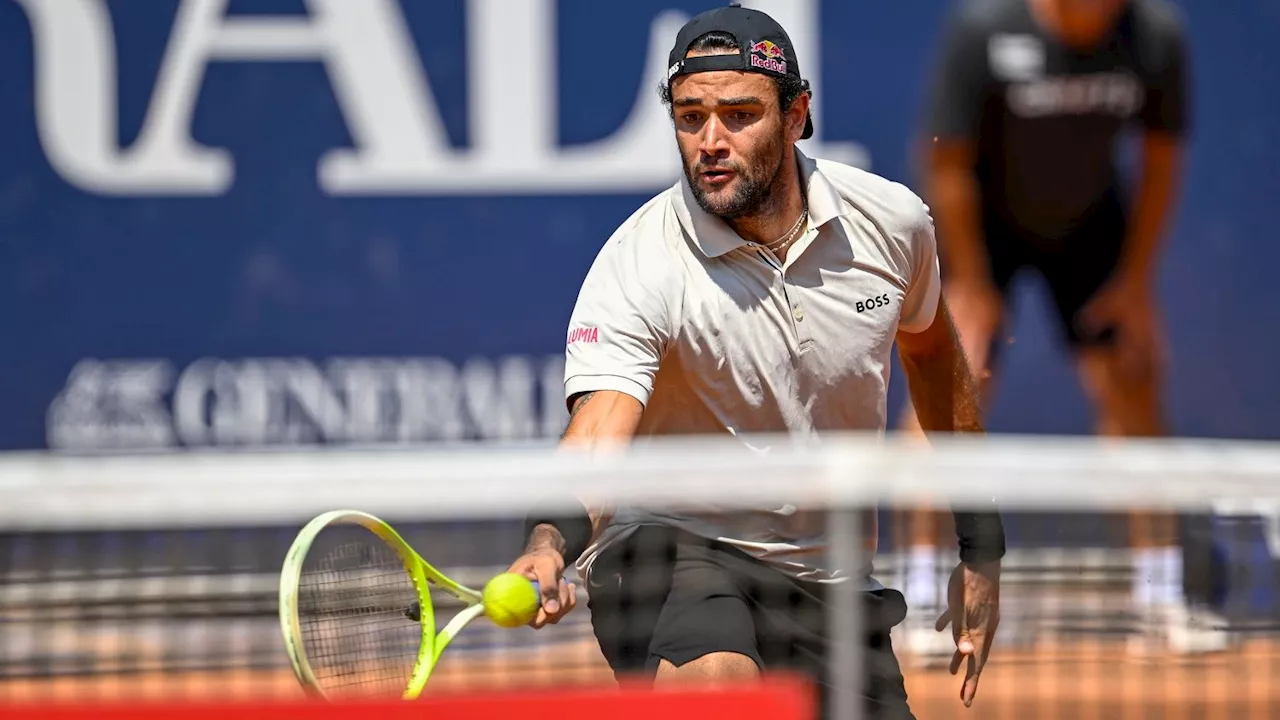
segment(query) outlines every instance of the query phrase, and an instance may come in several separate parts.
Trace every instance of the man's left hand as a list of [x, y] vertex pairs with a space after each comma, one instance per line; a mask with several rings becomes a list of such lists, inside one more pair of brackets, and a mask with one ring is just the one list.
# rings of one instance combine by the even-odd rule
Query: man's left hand
[[957, 648], [950, 665], [951, 675], [957, 674], [962, 663], [967, 660], [966, 672], [960, 695], [966, 707], [970, 707], [976, 694], [979, 678], [984, 667], [999, 623], [999, 588], [1000, 562], [987, 563], [959, 563], [953, 571], [948, 584], [948, 608], [938, 619], [936, 628], [940, 633], [950, 624]]

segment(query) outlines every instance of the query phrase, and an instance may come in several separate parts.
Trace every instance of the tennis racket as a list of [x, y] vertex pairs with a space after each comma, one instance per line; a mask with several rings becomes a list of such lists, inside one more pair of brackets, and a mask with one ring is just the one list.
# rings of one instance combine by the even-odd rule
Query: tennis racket
[[[426, 562], [386, 523], [368, 513], [340, 509], [317, 516], [302, 529], [289, 550], [283, 566], [279, 592], [279, 617], [287, 653], [298, 681], [311, 696], [333, 699], [354, 696], [398, 695], [406, 700], [416, 698], [423, 690], [442, 652], [463, 627], [484, 613], [481, 592], [456, 583]], [[442, 591], [463, 603], [463, 608], [437, 633], [431, 589]]]

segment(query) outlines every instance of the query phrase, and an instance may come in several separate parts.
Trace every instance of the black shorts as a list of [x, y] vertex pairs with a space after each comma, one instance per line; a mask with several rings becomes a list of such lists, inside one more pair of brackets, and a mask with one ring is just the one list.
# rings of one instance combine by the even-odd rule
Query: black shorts
[[[823, 717], [827, 717], [831, 681], [849, 679], [828, 676], [827, 586], [796, 580], [731, 547], [662, 526], [643, 526], [620, 545], [608, 549], [592, 566], [587, 584], [592, 625], [602, 652], [619, 679], [653, 678], [661, 658], [679, 666], [713, 652], [734, 652], [751, 658], [764, 672], [781, 670], [804, 673], [820, 686]], [[858, 593], [863, 598], [862, 619], [866, 633], [866, 652], [862, 657], [865, 673], [860, 689], [868, 718], [912, 718], [901, 673], [890, 642], [889, 629], [903, 620], [907, 608], [901, 594], [892, 590]]]
[[1099, 332], [1091, 332], [1081, 325], [1078, 315], [1091, 298], [1111, 277], [1118, 265], [1127, 232], [1126, 212], [1119, 197], [1108, 197], [1076, 228], [1063, 237], [1047, 237], [1030, 233], [1013, 225], [993, 210], [984, 214], [983, 229], [991, 278], [1008, 304], [1011, 284], [1024, 271], [1039, 273], [1047, 283], [1059, 318], [1059, 324], [1063, 339], [1073, 348], [1110, 346], [1114, 341], [1115, 329], [1105, 328]]

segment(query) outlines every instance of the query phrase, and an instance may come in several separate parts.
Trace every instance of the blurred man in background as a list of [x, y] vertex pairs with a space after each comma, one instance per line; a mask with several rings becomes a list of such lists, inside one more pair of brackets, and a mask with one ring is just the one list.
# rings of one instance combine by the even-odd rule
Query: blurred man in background
[[[1154, 287], [1157, 261], [1178, 178], [1182, 137], [1187, 125], [1186, 55], [1180, 17], [1166, 0], [963, 0], [948, 22], [927, 103], [925, 147], [925, 193], [937, 220], [945, 293], [974, 372], [987, 398], [1011, 283], [1024, 269], [1042, 275], [1058, 312], [1060, 335], [1072, 349], [1084, 390], [1095, 408], [1097, 432], [1117, 436], [1157, 436], [1165, 434], [1160, 395], [1163, 338]], [[1190, 648], [1175, 518], [1133, 515], [1129, 524], [1136, 574], [1133, 598], [1145, 639], [1177, 627], [1167, 640]], [[909, 607], [938, 607], [935, 560], [938, 516], [913, 516], [905, 578]], [[1126, 185], [1119, 170], [1119, 137], [1129, 127], [1141, 131], [1135, 182]], [[907, 640], [919, 652], [927, 652], [934, 634], [922, 614]], [[907, 428], [919, 426], [909, 413]]]

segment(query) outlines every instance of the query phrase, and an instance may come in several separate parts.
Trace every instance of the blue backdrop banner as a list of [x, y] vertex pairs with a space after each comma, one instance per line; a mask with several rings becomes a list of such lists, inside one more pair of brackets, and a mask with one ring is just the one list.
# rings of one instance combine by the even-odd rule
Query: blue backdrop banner
[[[548, 438], [562, 430], [563, 335], [580, 280], [603, 241], [636, 207], [679, 177], [671, 127], [655, 92], [675, 29], [712, 2], [553, 0], [150, 0], [19, 0], [0, 4], [0, 296], [0, 448], [98, 449]], [[1280, 155], [1280, 98], [1258, 79], [1280, 67], [1280, 9], [1268, 0], [1183, 1], [1193, 55], [1195, 123], [1181, 203], [1172, 225], [1160, 285], [1171, 336], [1169, 406], [1175, 431], [1185, 435], [1275, 437], [1279, 428], [1280, 301], [1266, 269], [1280, 265], [1271, 212]], [[757, 0], [789, 30], [815, 88], [817, 136], [804, 144], [808, 153], [860, 165], [918, 188], [909, 152], [947, 1], [881, 3]], [[1086, 432], [1090, 417], [1034, 284], [1022, 288], [991, 427], [1014, 432]]]

